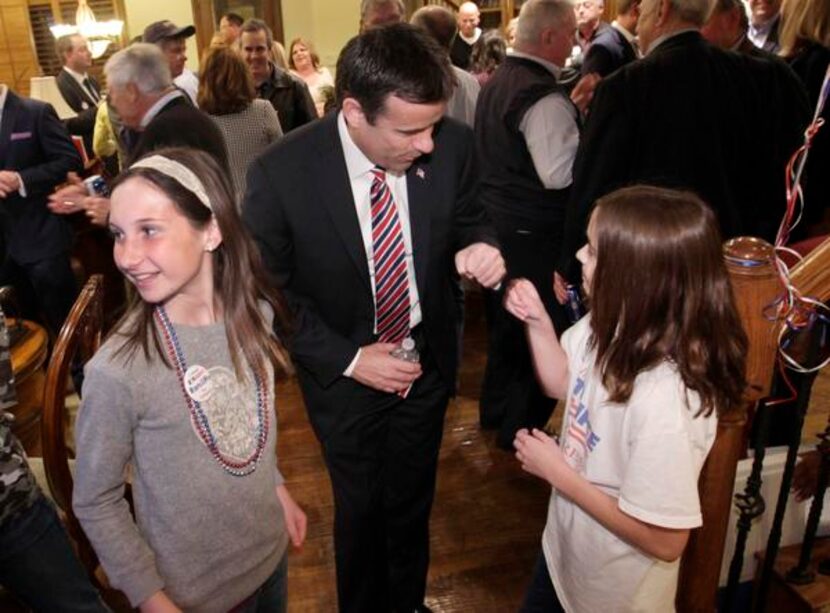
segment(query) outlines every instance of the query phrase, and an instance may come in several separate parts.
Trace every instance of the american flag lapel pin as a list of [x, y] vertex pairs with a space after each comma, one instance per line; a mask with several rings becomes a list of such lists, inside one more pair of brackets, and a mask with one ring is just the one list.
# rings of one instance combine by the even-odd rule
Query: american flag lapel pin
[[426, 174], [423, 168], [419, 167], [416, 170], [416, 176], [421, 179], [425, 179], [426, 175]]

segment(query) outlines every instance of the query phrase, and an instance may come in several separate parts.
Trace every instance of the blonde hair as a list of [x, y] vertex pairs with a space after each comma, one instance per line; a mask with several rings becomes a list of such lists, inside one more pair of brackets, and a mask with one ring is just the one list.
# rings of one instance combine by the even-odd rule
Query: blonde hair
[[792, 55], [797, 51], [800, 41], [806, 40], [814, 42], [826, 47], [830, 47], [830, 2], [826, 0], [784, 0], [781, 9], [781, 23], [779, 33], [779, 41], [781, 46], [779, 54], [786, 57]]

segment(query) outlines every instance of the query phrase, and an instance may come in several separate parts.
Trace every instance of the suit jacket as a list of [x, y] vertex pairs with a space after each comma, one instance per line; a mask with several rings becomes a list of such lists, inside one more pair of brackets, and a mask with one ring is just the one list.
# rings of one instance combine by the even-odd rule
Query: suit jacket
[[[335, 423], [339, 411], [347, 409], [360, 384], [342, 375], [361, 346], [377, 341], [373, 332], [375, 313], [368, 264], [337, 126], [336, 112], [290, 134], [254, 162], [248, 176], [248, 191], [243, 206], [243, 219], [258, 243], [267, 268], [285, 294], [295, 315], [294, 332], [289, 341], [312, 424], [322, 440]], [[476, 197], [472, 131], [455, 120], [446, 117], [434, 130], [435, 151], [418, 159], [406, 173], [415, 271], [426, 343], [446, 384], [451, 390], [457, 366], [457, 324], [460, 315], [453, 288], [455, 280], [454, 253], [477, 241], [497, 242]]]
[[745, 235], [773, 239], [785, 209], [784, 171], [788, 159], [799, 145], [809, 117], [806, 93], [794, 74], [784, 63], [721, 50], [707, 43], [698, 32], [687, 32], [668, 39], [642, 59], [626, 66], [602, 80], [597, 88], [574, 165], [574, 180], [566, 224], [566, 234], [559, 269], [573, 281], [576, 277], [574, 254], [585, 241], [585, 229], [591, 208], [596, 199], [622, 186], [640, 182], [695, 191], [716, 211], [724, 238]]
[[[803, 218], [804, 222], [796, 231], [795, 238], [801, 238], [803, 232], [809, 228], [809, 224], [819, 221], [830, 207], [830, 177], [827, 172], [830, 165], [830, 104], [826, 104], [821, 115], [825, 122], [824, 127], [815, 134], [808, 158], [803, 179], [804, 195], [806, 205]], [[807, 89], [811, 109], [815, 109], [820, 95], [823, 82], [830, 60], [830, 49], [820, 44], [802, 39], [794, 55], [786, 59]]]
[[612, 25], [602, 30], [592, 42], [586, 54], [581, 67], [581, 74], [596, 73], [603, 77], [607, 76], [619, 68], [637, 59], [637, 55], [633, 46], [617, 28]]
[[[77, 81], [74, 77], [63, 69], [58, 74], [56, 79], [59, 90], [61, 94], [67, 103], [76, 113], [80, 113], [91, 108], [95, 108], [97, 103], [84, 88]], [[89, 79], [100, 100], [100, 89], [96, 80], [90, 76]]]
[[[79, 116], [66, 120], [66, 124], [70, 133], [83, 137], [87, 153], [90, 157], [94, 156], [92, 145], [92, 140], [97, 109], [97, 104], [83, 87], [66, 70], [62, 69], [55, 78], [60, 92], [66, 102]], [[97, 81], [90, 76], [90, 81], [94, 89], [99, 95], [100, 101], [100, 91]]]
[[129, 163], [150, 152], [165, 147], [189, 147], [201, 150], [213, 156], [220, 165], [229, 173], [226, 144], [221, 132], [211, 119], [204, 113], [193, 106], [186, 93], [169, 101], [149, 123], [141, 133], [132, 132], [131, 138], [138, 138], [129, 150]]
[[7, 255], [20, 263], [32, 263], [67, 251], [71, 245], [71, 232], [66, 219], [50, 212], [47, 207], [48, 196], [56, 185], [65, 181], [67, 172], [82, 170], [82, 162], [64, 126], [60, 121], [51, 105], [36, 100], [19, 97], [9, 90], [0, 121], [0, 169], [19, 172], [27, 194], [25, 198], [15, 192], [0, 202], [0, 220]]

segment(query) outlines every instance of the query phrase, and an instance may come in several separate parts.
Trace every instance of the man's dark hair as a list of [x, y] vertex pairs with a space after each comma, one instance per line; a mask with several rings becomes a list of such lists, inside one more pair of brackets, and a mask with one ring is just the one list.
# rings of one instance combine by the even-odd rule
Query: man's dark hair
[[240, 35], [244, 33], [252, 33], [265, 32], [268, 47], [270, 50], [273, 40], [273, 35], [271, 30], [265, 21], [257, 18], [250, 18], [243, 23], [240, 31]]
[[225, 19], [230, 23], [240, 28], [245, 20], [239, 14], [232, 12], [228, 12], [221, 16]]
[[448, 100], [454, 88], [455, 79], [450, 66], [448, 55], [426, 32], [408, 24], [395, 24], [370, 30], [350, 40], [343, 49], [338, 59], [336, 70], [336, 97], [340, 105], [346, 96], [353, 98], [359, 102], [368, 121], [372, 123], [381, 112], [389, 95], [394, 95], [410, 103], [421, 104], [439, 103]]
[[455, 15], [448, 9], [442, 6], [436, 5], [429, 5], [420, 8], [414, 13], [410, 19], [411, 24], [424, 30], [429, 34], [449, 53], [454, 36], [456, 35], [457, 27]]

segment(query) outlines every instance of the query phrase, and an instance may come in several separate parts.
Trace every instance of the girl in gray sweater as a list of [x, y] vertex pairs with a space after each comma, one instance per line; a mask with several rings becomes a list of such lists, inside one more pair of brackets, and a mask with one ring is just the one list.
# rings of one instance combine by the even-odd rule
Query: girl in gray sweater
[[[298, 547], [305, 538], [306, 517], [285, 488], [276, 460], [275, 372], [289, 369], [286, 351], [271, 329], [284, 329], [286, 312], [280, 298], [265, 282], [259, 255], [242, 226], [225, 175], [208, 155], [190, 149], [167, 149], [142, 158], [120, 176], [112, 193], [110, 220], [116, 264], [138, 291], [132, 307], [88, 365], [76, 430], [77, 463], [73, 507], [111, 582], [143, 611], [285, 611], [286, 592], [286, 549], [289, 538]], [[132, 486], [135, 521], [123, 496], [128, 476]]]

